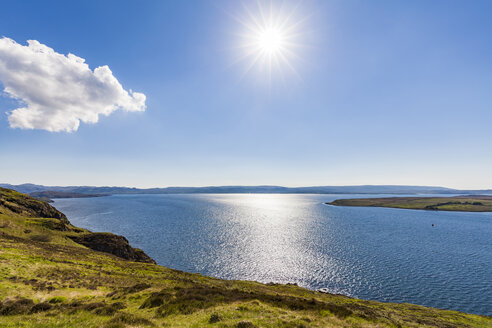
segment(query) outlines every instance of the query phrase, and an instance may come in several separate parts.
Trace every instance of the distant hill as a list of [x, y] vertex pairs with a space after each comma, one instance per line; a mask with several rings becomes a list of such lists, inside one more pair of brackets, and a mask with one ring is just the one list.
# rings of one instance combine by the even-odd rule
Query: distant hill
[[4, 184], [0, 184], [0, 187], [9, 188], [24, 193], [30, 194], [43, 192], [71, 193], [89, 195], [132, 194], [176, 194], [199, 193], [279, 193], [286, 194], [290, 193], [331, 194], [483, 194], [492, 193], [492, 190], [460, 190], [442, 187], [424, 186], [386, 185], [335, 186], [292, 187], [272, 186], [267, 185], [257, 186], [218, 186], [196, 187], [181, 187], [149, 188], [145, 189], [124, 187], [111, 187], [107, 186], [103, 187], [87, 186], [47, 186], [31, 184], [22, 184], [18, 185]]

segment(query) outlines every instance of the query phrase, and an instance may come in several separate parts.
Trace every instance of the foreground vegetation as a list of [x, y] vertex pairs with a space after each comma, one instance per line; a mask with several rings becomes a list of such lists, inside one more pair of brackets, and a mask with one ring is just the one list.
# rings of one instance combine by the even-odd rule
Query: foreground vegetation
[[487, 212], [492, 212], [492, 196], [457, 196], [455, 197], [399, 197], [377, 198], [343, 199], [339, 199], [325, 204], [340, 206], [382, 207], [409, 209], [430, 210], [453, 211]]
[[[0, 189], [0, 327], [213, 327], [440, 327], [492, 327], [492, 318], [407, 304], [382, 303], [311, 291], [292, 285], [262, 284], [254, 282], [222, 280], [174, 270], [153, 264], [142, 251], [131, 248], [124, 238], [110, 234], [93, 234], [70, 224], [64, 215], [47, 204], [10, 190]], [[93, 250], [95, 244], [104, 245], [103, 252]], [[140, 262], [124, 260], [129, 257]]]

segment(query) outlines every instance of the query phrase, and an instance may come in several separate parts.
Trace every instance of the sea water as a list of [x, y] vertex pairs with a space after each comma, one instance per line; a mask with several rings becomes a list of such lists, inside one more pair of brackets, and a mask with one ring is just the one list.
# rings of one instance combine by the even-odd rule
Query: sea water
[[253, 280], [262, 282], [293, 283], [312, 289], [321, 289], [358, 298], [390, 302], [404, 302], [480, 314], [492, 315], [492, 213], [474, 213], [355, 207], [337, 207], [323, 204], [338, 198], [367, 197], [367, 195], [245, 194], [169, 194], [165, 195], [114, 195], [105, 197], [55, 200], [54, 206], [65, 213], [73, 224], [94, 231], [106, 231], [124, 235], [134, 247], [141, 248], [161, 265], [172, 268], [227, 279]]

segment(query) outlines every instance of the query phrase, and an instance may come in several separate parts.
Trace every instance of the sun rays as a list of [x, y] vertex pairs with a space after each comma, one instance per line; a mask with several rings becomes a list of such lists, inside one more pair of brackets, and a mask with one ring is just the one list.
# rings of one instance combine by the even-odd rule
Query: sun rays
[[299, 18], [299, 5], [288, 7], [283, 3], [277, 6], [272, 2], [267, 2], [266, 6], [264, 2], [256, 2], [251, 5], [243, 5], [243, 14], [234, 18], [240, 23], [241, 31], [239, 34], [239, 53], [236, 62], [244, 64], [244, 75], [255, 72], [271, 81], [274, 76], [279, 76], [283, 77], [288, 73], [292, 73], [299, 77], [295, 64], [300, 61], [299, 51], [303, 46], [302, 41], [303, 33], [302, 31], [304, 19]]

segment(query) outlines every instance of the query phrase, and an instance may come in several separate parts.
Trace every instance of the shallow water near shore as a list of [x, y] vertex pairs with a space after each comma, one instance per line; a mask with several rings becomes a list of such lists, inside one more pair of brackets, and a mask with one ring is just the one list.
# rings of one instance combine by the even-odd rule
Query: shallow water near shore
[[53, 205], [66, 214], [73, 224], [94, 231], [107, 231], [124, 235], [134, 247], [141, 248], [161, 265], [172, 268], [227, 279], [253, 280], [263, 282], [294, 283], [312, 289], [325, 288], [329, 291], [359, 298], [390, 302], [403, 302], [492, 316], [492, 213], [440, 212], [384, 208], [338, 207], [322, 204], [340, 198], [367, 197], [367, 195], [231, 194], [182, 194], [178, 195], [115, 195], [97, 198], [57, 199]]

